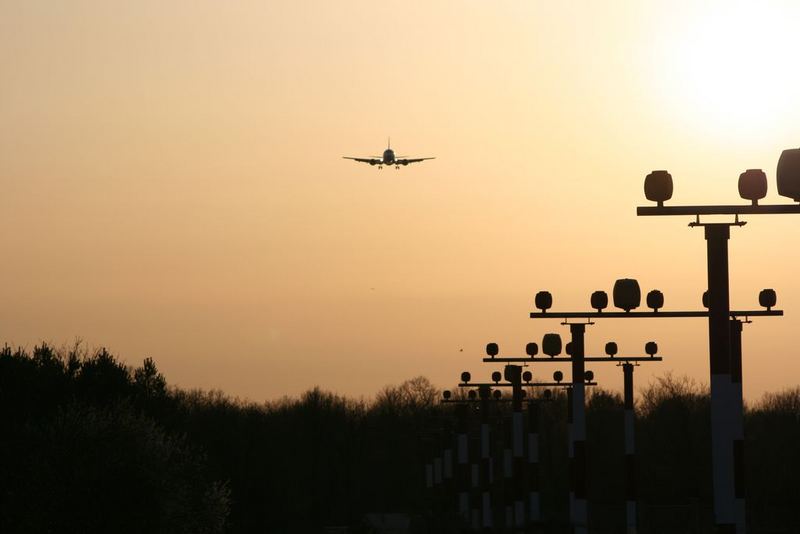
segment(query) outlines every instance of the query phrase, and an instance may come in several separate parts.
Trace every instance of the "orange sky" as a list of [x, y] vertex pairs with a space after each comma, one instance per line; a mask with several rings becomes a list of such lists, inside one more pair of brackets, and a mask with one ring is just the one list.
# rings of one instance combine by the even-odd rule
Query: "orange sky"
[[[642, 179], [651, 169], [670, 169], [676, 185], [672, 204], [739, 202], [735, 180], [747, 168], [764, 168], [770, 180], [769, 202], [791, 202], [775, 194], [774, 172], [779, 152], [800, 142], [800, 73], [796, 68], [800, 7], [793, 3], [707, 4], [664, 2], [350, 2], [76, 1], [0, 0], [0, 247], [0, 340], [29, 347], [44, 340], [60, 345], [81, 337], [91, 346], [106, 346], [132, 365], [152, 356], [173, 385], [218, 389], [257, 401], [300, 393], [315, 385], [350, 395], [371, 395], [384, 385], [422, 374], [447, 387], [467, 368], [478, 378], [493, 370], [479, 363], [486, 341], [497, 341], [505, 355], [522, 354], [526, 342], [564, 327], [527, 318], [536, 290], [550, 289], [557, 308], [586, 309], [592, 290], [610, 290], [616, 278], [638, 277], [643, 290], [662, 289], [667, 309], [696, 308], [705, 285], [705, 245], [701, 230], [688, 230], [686, 218], [636, 218], [635, 207], [643, 204]], [[745, 393], [753, 401], [763, 392], [797, 384], [798, 365], [792, 334], [800, 325], [800, 283], [797, 278], [799, 218], [754, 215], [730, 240], [732, 306], [756, 308], [759, 289], [774, 287], [786, 318], [759, 320], [745, 329]], [[645, 341], [655, 339], [667, 361], [637, 370], [638, 383], [669, 370], [706, 382], [709, 370], [704, 320], [605, 321], [588, 329], [587, 349], [598, 354], [607, 340], [618, 340], [621, 353], [641, 352]], [[380, 154], [389, 135], [398, 153], [438, 159], [394, 171], [344, 161], [340, 156]], [[593, 368], [602, 385], [620, 390], [622, 373], [612, 368]], [[544, 366], [533, 373], [547, 377], [556, 367]]]

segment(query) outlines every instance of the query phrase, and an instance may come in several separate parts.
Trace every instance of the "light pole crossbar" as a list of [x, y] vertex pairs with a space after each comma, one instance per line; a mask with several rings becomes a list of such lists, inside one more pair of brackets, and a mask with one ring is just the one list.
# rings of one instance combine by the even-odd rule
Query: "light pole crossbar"
[[783, 205], [717, 205], [695, 206], [651, 206], [637, 207], [637, 216], [680, 216], [719, 215], [738, 215], [745, 214], [749, 215], [768, 214], [795, 214], [800, 213], [800, 204], [787, 204]]
[[[705, 318], [709, 317], [709, 312], [707, 311], [685, 311], [629, 312], [530, 312], [530, 318], [537, 319], [547, 318], [552, 319], [585, 318]], [[744, 317], [761, 317], [784, 316], [783, 310], [745, 310], [743, 311], [730, 311], [729, 314], [731, 318]]]

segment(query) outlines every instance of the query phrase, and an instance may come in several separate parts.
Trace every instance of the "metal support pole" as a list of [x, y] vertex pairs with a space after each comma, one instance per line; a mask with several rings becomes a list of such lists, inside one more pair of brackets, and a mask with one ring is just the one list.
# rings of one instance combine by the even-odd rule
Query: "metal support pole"
[[522, 410], [523, 400], [523, 392], [521, 378], [522, 370], [521, 366], [510, 365], [506, 366], [506, 376], [512, 384], [512, 446], [513, 498], [513, 514], [515, 531], [521, 531], [525, 525], [525, 498], [524, 487], [525, 483], [524, 474], [525, 457], [524, 452], [524, 419]]
[[470, 475], [470, 495], [469, 499], [470, 503], [470, 527], [473, 532], [478, 532], [481, 527], [481, 503], [482, 499], [480, 469], [481, 464], [480, 435], [471, 432], [469, 441]]
[[491, 458], [490, 407], [491, 403], [490, 398], [490, 389], [487, 385], [479, 387], [480, 407], [480, 417], [481, 421], [480, 432], [480, 451], [481, 455], [480, 464], [481, 498], [481, 526], [484, 532], [490, 532], [493, 527], [493, 521], [491, 501], [492, 467]]
[[456, 429], [456, 445], [457, 467], [456, 473], [457, 499], [457, 513], [463, 525], [468, 525], [470, 520], [469, 513], [469, 493], [471, 477], [469, 462], [468, 447], [468, 411], [469, 407], [466, 404], [456, 405], [457, 428]]
[[501, 532], [505, 531], [506, 524], [505, 495], [505, 458], [506, 426], [503, 414], [498, 408], [493, 419], [493, 430], [492, 441], [493, 452], [491, 460], [492, 462], [492, 477], [493, 483], [492, 506], [493, 510], [492, 515], [494, 525], [497, 532]]
[[513, 422], [511, 416], [505, 416], [503, 434], [504, 438], [503, 449], [503, 482], [504, 532], [512, 532], [514, 527], [514, 493], [513, 489], [514, 485], [513, 476]]
[[574, 483], [574, 459], [573, 436], [573, 391], [570, 386], [567, 390], [567, 428], [568, 450], [568, 479], [569, 497], [568, 508], [570, 525], [574, 525], [574, 502], [575, 498]]
[[540, 405], [538, 401], [532, 400], [528, 403], [528, 495], [528, 509], [529, 527], [532, 532], [541, 522], [539, 475], [539, 427]]
[[730, 322], [731, 338], [731, 378], [734, 401], [734, 407], [736, 417], [734, 429], [733, 442], [734, 472], [734, 489], [736, 504], [736, 534], [744, 534], [746, 529], [745, 490], [744, 447], [743, 396], [742, 373], [742, 321], [735, 319]]
[[626, 526], [627, 534], [637, 534], [637, 514], [636, 503], [637, 499], [636, 484], [635, 457], [635, 416], [633, 398], [633, 377], [634, 365], [626, 362], [623, 366], [624, 382], [624, 427], [625, 449], [625, 466], [626, 514]]
[[728, 249], [730, 230], [729, 224], [710, 224], [705, 227], [705, 237], [707, 244], [709, 306], [709, 342], [711, 385], [711, 430], [715, 528], [718, 534], [733, 534], [736, 530], [735, 526], [734, 465], [732, 441], [733, 441], [735, 421], [730, 369], [730, 343]]
[[586, 459], [585, 386], [584, 340], [585, 324], [570, 324], [571, 339], [572, 375], [572, 420], [573, 486], [574, 491], [573, 514], [573, 533], [578, 534], [586, 534], [588, 527], [587, 492]]

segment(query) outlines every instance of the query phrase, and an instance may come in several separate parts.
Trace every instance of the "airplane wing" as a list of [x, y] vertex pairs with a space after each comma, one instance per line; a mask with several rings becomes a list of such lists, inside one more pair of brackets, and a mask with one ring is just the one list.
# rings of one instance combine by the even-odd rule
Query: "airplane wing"
[[369, 163], [371, 165], [381, 164], [382, 160], [381, 159], [371, 158], [366, 158], [348, 157], [344, 156], [343, 159], [348, 159], [353, 160], [359, 162]]
[[421, 162], [422, 161], [435, 159], [435, 157], [427, 157], [423, 158], [409, 158], [399, 159], [395, 160], [395, 164], [400, 165], [407, 165], [411, 163]]

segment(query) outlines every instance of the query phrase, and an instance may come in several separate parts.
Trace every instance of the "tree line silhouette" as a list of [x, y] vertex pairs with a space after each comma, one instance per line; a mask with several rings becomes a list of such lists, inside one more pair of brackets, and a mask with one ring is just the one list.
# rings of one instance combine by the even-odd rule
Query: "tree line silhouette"
[[[0, 359], [0, 532], [126, 533], [321, 532], [325, 526], [349, 526], [357, 532], [367, 512], [405, 512], [414, 516], [413, 529], [425, 533], [430, 505], [424, 486], [424, 437], [451, 420], [453, 406], [438, 403], [439, 390], [422, 376], [383, 389], [370, 400], [348, 398], [314, 388], [300, 396], [261, 404], [237, 400], [218, 392], [188, 391], [169, 386], [151, 358], [138, 367], [127, 367], [106, 350], [88, 351], [80, 343], [60, 350], [44, 344], [31, 350], [2, 348]], [[711, 524], [710, 406], [707, 388], [690, 380], [667, 374], [637, 392], [637, 470], [644, 532], [666, 532], [669, 526], [699, 528]], [[800, 423], [800, 387], [766, 395], [745, 413], [748, 520], [756, 531], [798, 532]], [[596, 531], [620, 532], [624, 528], [623, 399], [616, 393], [596, 387], [587, 399], [589, 503]], [[543, 404], [540, 437], [543, 518], [556, 526], [567, 517], [566, 407], [564, 395]]]

